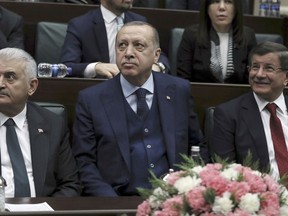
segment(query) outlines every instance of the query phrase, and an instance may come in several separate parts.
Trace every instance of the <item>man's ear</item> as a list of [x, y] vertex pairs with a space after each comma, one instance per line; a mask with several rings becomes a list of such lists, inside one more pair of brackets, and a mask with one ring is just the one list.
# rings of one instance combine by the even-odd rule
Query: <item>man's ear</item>
[[38, 79], [36, 78], [32, 78], [34, 79], [31, 79], [29, 84], [28, 95], [31, 96], [32, 96], [37, 89], [38, 85]]
[[160, 47], [159, 49], [158, 47], [155, 51], [154, 63], [157, 63], [160, 57], [161, 51]]

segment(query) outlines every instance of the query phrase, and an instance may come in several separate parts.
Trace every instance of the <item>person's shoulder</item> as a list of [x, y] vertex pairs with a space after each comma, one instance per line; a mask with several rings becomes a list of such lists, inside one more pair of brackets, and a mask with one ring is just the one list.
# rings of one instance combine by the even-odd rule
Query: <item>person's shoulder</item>
[[102, 93], [108, 91], [106, 90], [114, 87], [117, 83], [117, 79], [115, 76], [113, 79], [103, 80], [96, 84], [83, 89], [79, 92], [82, 94], [89, 94], [87, 95]]
[[61, 120], [61, 116], [53, 112], [46, 108], [45, 109], [44, 103], [42, 107], [40, 104], [40, 103], [33, 102], [31, 101], [27, 101], [27, 105], [28, 115], [29, 115], [33, 114], [30, 112], [37, 113], [42, 117], [50, 121], [51, 120], [53, 119], [53, 121], [57, 119]]
[[87, 21], [87, 19], [93, 20], [93, 19], [95, 15], [96, 14], [100, 12], [100, 8], [95, 8], [97, 9], [90, 10], [87, 12], [81, 15], [75, 17], [70, 20], [69, 23], [78, 22], [80, 22], [84, 20], [85, 21]]
[[252, 92], [248, 92], [248, 93], [243, 94], [237, 97], [233, 98], [218, 105], [215, 107], [218, 108], [230, 110], [234, 112], [236, 111], [234, 110], [239, 110], [240, 105], [244, 103], [246, 103], [247, 99], [252, 99], [250, 98], [254, 96], [253, 95]]
[[183, 78], [172, 75], [158, 72], [154, 72], [154, 77], [157, 79], [159, 79], [168, 84], [172, 84], [182, 86], [190, 86], [190, 82], [186, 79], [183, 79]]
[[144, 16], [137, 13], [131, 11], [127, 11], [126, 13], [125, 11], [125, 16], [129, 17], [135, 20], [142, 21], [147, 21], [147, 18]]

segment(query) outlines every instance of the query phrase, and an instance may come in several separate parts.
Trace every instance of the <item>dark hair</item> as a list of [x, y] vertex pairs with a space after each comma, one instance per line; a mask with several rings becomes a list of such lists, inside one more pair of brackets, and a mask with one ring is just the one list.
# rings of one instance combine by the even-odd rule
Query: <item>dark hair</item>
[[[214, 3], [215, 0], [201, 0], [200, 13], [200, 21], [198, 39], [200, 45], [206, 47], [210, 42], [210, 31], [212, 27], [211, 19], [210, 18], [208, 14], [208, 9], [210, 4]], [[234, 17], [232, 21], [233, 35], [233, 41], [240, 46], [244, 45], [245, 43], [244, 31], [243, 20], [242, 0], [233, 0], [234, 10]]]
[[288, 51], [287, 47], [281, 44], [273, 42], [267, 41], [260, 43], [253, 48], [249, 54], [248, 61], [249, 65], [251, 66], [253, 56], [256, 55], [262, 56], [271, 53], [275, 53], [278, 55], [280, 63], [280, 67], [285, 71], [288, 71]]

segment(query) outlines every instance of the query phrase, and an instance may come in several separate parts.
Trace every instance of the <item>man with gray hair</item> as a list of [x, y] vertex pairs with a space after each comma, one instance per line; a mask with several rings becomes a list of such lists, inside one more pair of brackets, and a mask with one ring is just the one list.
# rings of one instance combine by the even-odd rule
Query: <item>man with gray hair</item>
[[69, 131], [65, 120], [59, 115], [53, 113], [44, 108], [39, 106], [32, 102], [28, 101], [28, 97], [34, 94], [38, 85], [36, 61], [26, 51], [16, 48], [5, 48], [0, 51], [0, 126], [1, 174], [8, 184], [5, 190], [6, 197], [26, 197], [49, 196], [75, 196], [80, 195], [80, 187], [76, 165], [70, 148], [69, 137]]

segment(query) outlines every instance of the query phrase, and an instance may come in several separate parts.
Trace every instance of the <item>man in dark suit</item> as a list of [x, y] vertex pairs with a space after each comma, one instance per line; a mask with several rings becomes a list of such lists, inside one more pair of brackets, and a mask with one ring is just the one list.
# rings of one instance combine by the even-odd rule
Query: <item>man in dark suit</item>
[[[136, 187], [150, 188], [149, 177], [149, 169], [158, 177], [168, 172], [170, 168], [176, 169], [175, 165], [181, 162], [181, 153], [187, 155], [192, 145], [198, 145], [202, 142], [197, 117], [193, 110], [193, 102], [191, 98], [190, 84], [186, 80], [161, 73], [153, 72], [152, 67], [153, 63], [157, 62], [160, 55], [159, 38], [156, 29], [146, 22], [127, 22], [117, 34], [116, 43], [116, 62], [121, 72], [114, 78], [86, 89], [80, 92], [76, 109], [73, 134], [74, 139], [72, 148], [79, 168], [84, 194], [91, 196], [115, 196], [138, 195]], [[143, 97], [136, 95], [142, 91], [146, 93]]]
[[[287, 152], [288, 125], [287, 106], [288, 104], [287, 97], [283, 95], [283, 91], [288, 82], [288, 51], [286, 47], [277, 43], [265, 42], [258, 45], [250, 52], [249, 59], [249, 82], [253, 91], [216, 107], [214, 114], [214, 129], [211, 147], [212, 151], [212, 155], [216, 154], [225, 159], [239, 163], [242, 163], [250, 150], [254, 162], [259, 161], [259, 168], [263, 171], [267, 171], [271, 167], [271, 173], [276, 179], [280, 177], [278, 169], [279, 163], [276, 157], [278, 147], [274, 147], [270, 125], [269, 126], [270, 113], [265, 105], [273, 103], [277, 104], [277, 115], [281, 121], [286, 141], [285, 149], [283, 153]], [[287, 157], [285, 160], [286, 166], [288, 166]]]
[[[75, 196], [80, 195], [80, 184], [76, 164], [70, 146], [68, 129], [65, 120], [62, 116], [55, 114], [27, 100], [36, 90], [38, 85], [38, 81], [36, 77], [37, 65], [33, 58], [22, 49], [14, 48], [5, 48], [0, 50], [0, 137], [1, 159], [1, 174], [7, 182], [7, 186], [5, 189], [6, 197], [23, 196], [35, 197], [36, 196]], [[16, 162], [13, 158], [15, 152], [10, 149], [11, 143], [14, 144], [16, 138], [16, 146], [20, 152], [16, 158], [24, 158], [16, 165], [24, 167], [17, 172], [14, 165]], [[10, 126], [8, 122], [12, 123], [13, 130], [17, 132], [14, 137], [14, 142], [11, 142], [11, 135]], [[22, 190], [25, 190], [25, 195], [17, 195], [16, 191]], [[21, 183], [21, 189], [15, 185], [19, 183], [18, 179], [22, 180], [27, 179]], [[19, 172], [23, 175], [19, 178]]]
[[[147, 21], [146, 18], [138, 14], [128, 11], [132, 6], [133, 1], [113, 0], [101, 0], [101, 4], [100, 7], [81, 16], [73, 19], [68, 23], [67, 35], [66, 36], [61, 55], [61, 62], [72, 68], [72, 76], [83, 77], [98, 77], [111, 78], [119, 73], [119, 69], [115, 63], [115, 39], [117, 31], [117, 17], [120, 17], [124, 23], [135, 21]], [[162, 70], [164, 65], [167, 67], [169, 66], [168, 58], [163, 55], [160, 66], [157, 61], [154, 65], [154, 70]]]
[[17, 14], [7, 9], [0, 6], [0, 49], [8, 47], [14, 47], [24, 49], [24, 43], [23, 24], [23, 18]]

